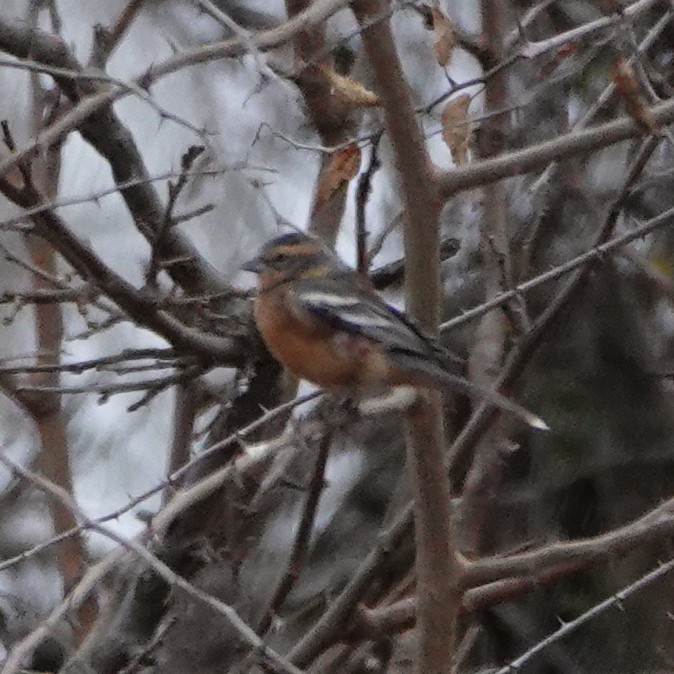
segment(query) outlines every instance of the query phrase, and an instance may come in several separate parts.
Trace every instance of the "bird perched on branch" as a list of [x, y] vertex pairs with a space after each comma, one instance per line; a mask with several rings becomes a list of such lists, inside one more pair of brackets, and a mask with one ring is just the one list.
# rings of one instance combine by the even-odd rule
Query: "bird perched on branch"
[[264, 245], [257, 256], [242, 265], [242, 269], [258, 274], [258, 290], [254, 307], [256, 325], [271, 354], [293, 373], [330, 391], [357, 396], [380, 393], [391, 387], [404, 385], [422, 389], [447, 389], [487, 401], [522, 418], [534, 428], [548, 428], [541, 419], [497, 392], [485, 389], [447, 371], [448, 354], [401, 312], [388, 304], [373, 291], [365, 278], [343, 262], [317, 238], [297, 231], [276, 237]]

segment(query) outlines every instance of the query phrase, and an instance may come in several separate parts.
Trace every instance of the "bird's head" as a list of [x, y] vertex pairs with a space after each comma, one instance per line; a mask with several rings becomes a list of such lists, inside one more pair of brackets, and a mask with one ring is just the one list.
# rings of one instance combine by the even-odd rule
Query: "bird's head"
[[297, 279], [329, 276], [336, 273], [340, 273], [350, 270], [324, 243], [315, 237], [299, 232], [293, 232], [282, 235], [271, 240], [264, 245], [256, 256], [242, 265], [242, 269], [259, 275], [260, 283], [263, 287]]

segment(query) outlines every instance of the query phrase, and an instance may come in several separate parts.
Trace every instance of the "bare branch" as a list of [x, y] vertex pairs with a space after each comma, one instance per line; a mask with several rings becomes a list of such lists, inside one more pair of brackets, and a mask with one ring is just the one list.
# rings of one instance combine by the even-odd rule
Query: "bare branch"
[[572, 29], [558, 34], [548, 39], [535, 42], [528, 42], [522, 49], [520, 53], [523, 58], [534, 58], [562, 46], [605, 28], [617, 26], [624, 23], [626, 18], [632, 19], [656, 4], [657, 0], [640, 0], [622, 9], [621, 15], [605, 16]]
[[[84, 243], [79, 240], [53, 211], [43, 211], [31, 216], [40, 235], [54, 246], [63, 256], [84, 278], [93, 282], [136, 321], [163, 336], [175, 346], [209, 358], [217, 358], [232, 365], [244, 363], [247, 357], [243, 342], [236, 338], [217, 337], [200, 332], [183, 324], [166, 311], [158, 308], [157, 298], [152, 293], [137, 290], [108, 266]], [[26, 208], [34, 208], [44, 200], [35, 190], [26, 188], [19, 190], [0, 178], [0, 191], [17, 204]]]
[[[531, 328], [511, 351], [498, 379], [498, 388], [506, 387], [512, 383], [522, 371], [529, 357], [541, 342], [542, 337], [555, 323], [585, 285], [589, 272], [589, 267], [585, 266], [578, 270], [536, 320]], [[606, 242], [613, 232], [619, 215], [623, 208], [631, 187], [641, 174], [648, 160], [658, 144], [658, 138], [651, 136], [643, 141], [629, 169], [618, 196], [611, 205], [604, 221], [595, 237], [592, 247], [596, 247]], [[450, 466], [456, 466], [460, 459], [474, 444], [490, 420], [494, 412], [482, 404], [474, 414], [456, 439], [450, 451]]]
[[[150, 239], [161, 229], [164, 211], [159, 196], [151, 183], [143, 160], [128, 129], [122, 124], [111, 107], [101, 107], [80, 119], [79, 129], [83, 136], [110, 164], [115, 181], [121, 183], [140, 178], [144, 181], [126, 188], [121, 193], [141, 233]], [[17, 57], [24, 58], [30, 55], [38, 61], [72, 71], [82, 70], [63, 42], [53, 36], [18, 25], [14, 26], [0, 22], [0, 47]], [[219, 275], [199, 255], [192, 243], [182, 233], [172, 231], [162, 237], [161, 253], [166, 257], [181, 258], [183, 263], [171, 267], [170, 274], [186, 288], [199, 291], [217, 289], [221, 290], [225, 287]], [[97, 89], [91, 80], [74, 80], [70, 77], [54, 75], [55, 79], [64, 93], [76, 107], [87, 94], [96, 95]], [[50, 143], [41, 143], [41, 147], [49, 147]], [[45, 135], [41, 134], [35, 137], [43, 139]], [[0, 176], [6, 172], [0, 169]]]
[[[386, 124], [402, 184], [402, 194], [406, 211], [405, 246], [406, 271], [405, 282], [407, 311], [431, 332], [437, 329], [440, 294], [439, 218], [441, 203], [436, 197], [431, 164], [420, 129], [417, 124], [410, 92], [404, 77], [388, 21], [371, 22], [388, 9], [388, 3], [377, 0], [359, 0], [353, 3], [353, 11], [363, 31], [364, 48], [376, 77], [379, 93], [384, 104]], [[456, 645], [457, 613], [459, 598], [457, 591], [455, 544], [449, 515], [450, 489], [444, 468], [444, 434], [440, 392], [427, 394], [406, 417], [406, 441], [410, 465], [414, 478], [416, 524], [415, 528], [417, 587], [420, 608], [418, 629], [419, 645], [414, 671], [425, 674], [445, 674], [451, 667]]]
[[325, 470], [333, 435], [329, 427], [323, 434], [316, 452], [315, 462], [308, 486], [306, 499], [285, 570], [273, 593], [267, 609], [257, 631], [265, 635], [272, 624], [273, 619], [280, 609], [298, 579], [309, 553], [309, 542], [314, 523], [319, 501], [325, 485]]
[[405, 538], [411, 535], [414, 518], [413, 505], [409, 503], [386, 529], [378, 535], [376, 546], [361, 563], [338, 597], [333, 599], [326, 610], [318, 620], [303, 636], [289, 653], [289, 659], [300, 666], [306, 666], [319, 654], [331, 644], [341, 639], [347, 621], [361, 600], [366, 590], [377, 577], [381, 565]]
[[495, 672], [495, 674], [511, 674], [518, 671], [539, 653], [552, 644], [575, 631], [610, 608], [615, 607], [620, 607], [627, 598], [662, 578], [674, 569], [674, 558], [656, 568], [636, 581], [630, 584], [611, 597], [596, 605], [570, 622], [564, 624], [557, 630], [544, 639], [540, 641], [533, 647], [504, 667]]
[[461, 580], [464, 587], [472, 587], [514, 576], [524, 576], [535, 575], [559, 565], [566, 565], [578, 562], [585, 563], [608, 558], [609, 556], [625, 552], [652, 540], [659, 540], [671, 534], [674, 527], [674, 499], [670, 499], [633, 522], [590, 539], [555, 543], [519, 554], [479, 559], [475, 561], [465, 561]]
[[[40, 136], [0, 163], [0, 176], [16, 166], [27, 156], [31, 156], [39, 149], [48, 147], [79, 126], [92, 115], [129, 94], [131, 90], [111, 88], [91, 95], [83, 99], [59, 120], [43, 131]], [[246, 53], [247, 41], [237, 38], [197, 48], [177, 55], [160, 64], [155, 64], [134, 80], [134, 85], [146, 89], [154, 82], [182, 68], [224, 58], [240, 57]], [[285, 44], [302, 31], [319, 24], [349, 5], [349, 0], [318, 0], [279, 27], [259, 33], [252, 38], [259, 51], [266, 51]], [[25, 55], [26, 45], [31, 45], [36, 36], [26, 35], [24, 26], [12, 26], [0, 21], [0, 48], [18, 56]], [[54, 59], [59, 65], [65, 57], [65, 66], [72, 70], [78, 70], [79, 66], [67, 53], [62, 43], [50, 43], [45, 37], [47, 43], [42, 45], [45, 50], [45, 61], [50, 64]], [[139, 175], [125, 177], [117, 176], [118, 180], [125, 181]], [[103, 131], [109, 130], [109, 124], [104, 124]]]
[[356, 190], [356, 223], [357, 263], [356, 267], [362, 274], [367, 274], [370, 264], [367, 241], [369, 233], [366, 226], [366, 208], [372, 187], [372, 181], [375, 174], [381, 166], [379, 158], [379, 144], [381, 139], [381, 135], [374, 137], [372, 142], [371, 153], [366, 169], [359, 178]]
[[[265, 644], [249, 626], [243, 621], [232, 607], [218, 599], [200, 590], [183, 578], [174, 573], [171, 569], [148, 550], [137, 539], [124, 539], [108, 527], [88, 519], [66, 491], [37, 474], [22, 467], [5, 456], [0, 454], [0, 462], [20, 476], [44, 491], [69, 509], [92, 530], [102, 534], [145, 562], [170, 585], [178, 587], [191, 597], [213, 609], [228, 621], [245, 643], [258, 652], [286, 674], [303, 674], [300, 670]], [[26, 645], [30, 640], [30, 636], [13, 647], [2, 670], [3, 674], [15, 674], [21, 665], [23, 657], [27, 654]]]
[[[631, 523], [591, 539], [556, 543], [513, 556], [485, 558], [473, 561], [464, 561], [462, 584], [466, 589], [462, 595], [461, 612], [464, 616], [521, 596], [525, 593], [560, 579], [590, 564], [611, 559], [616, 556], [641, 547], [649, 542], [667, 539], [674, 529], [674, 500], [670, 500]], [[362, 629], [367, 634], [378, 631], [389, 634], [401, 632], [413, 626], [416, 620], [416, 598], [405, 598], [387, 606], [369, 609], [359, 606], [352, 630], [355, 637]]]
[[107, 34], [106, 39], [106, 59], [112, 54], [122, 39], [140, 10], [145, 0], [127, 0], [129, 1], [117, 20]]
[[[562, 160], [578, 154], [600, 149], [633, 138], [642, 137], [645, 133], [643, 128], [627, 116], [617, 120], [583, 130], [570, 133], [534, 146], [506, 153], [496, 158], [480, 161], [439, 174], [438, 179], [438, 187], [441, 198], [446, 201], [455, 194], [475, 187], [536, 170], [550, 162]], [[674, 123], [674, 101], [670, 100], [654, 106], [650, 109], [657, 123], [663, 126]]]
[[[90, 193], [86, 195], [64, 199], [49, 200], [44, 203], [34, 207], [25, 209], [22, 214], [8, 218], [0, 222], [0, 228], [7, 228], [17, 226], [31, 216], [50, 210], [55, 210], [66, 207], [86, 203], [95, 203], [104, 197], [118, 192], [128, 187], [136, 186], [144, 182], [157, 182], [186, 175], [190, 177], [199, 176], [219, 176], [229, 171], [238, 171], [246, 169], [276, 173], [274, 169], [258, 166], [251, 166], [241, 163], [225, 167], [193, 171], [186, 173], [182, 171], [168, 171], [146, 178], [133, 179], [116, 185], [110, 188]], [[19, 230], [28, 229], [32, 232], [33, 227], [25, 226]]]

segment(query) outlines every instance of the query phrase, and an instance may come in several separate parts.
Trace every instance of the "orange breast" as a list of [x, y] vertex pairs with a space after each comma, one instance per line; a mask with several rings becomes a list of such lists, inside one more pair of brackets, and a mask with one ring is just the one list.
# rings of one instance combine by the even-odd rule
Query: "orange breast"
[[358, 336], [335, 331], [308, 320], [304, 322], [290, 312], [279, 311], [279, 304], [283, 299], [281, 288], [258, 297], [255, 307], [256, 322], [263, 338], [273, 356], [297, 376], [329, 389], [348, 389], [359, 392], [381, 387], [388, 374], [388, 363], [382, 348], [377, 344]]

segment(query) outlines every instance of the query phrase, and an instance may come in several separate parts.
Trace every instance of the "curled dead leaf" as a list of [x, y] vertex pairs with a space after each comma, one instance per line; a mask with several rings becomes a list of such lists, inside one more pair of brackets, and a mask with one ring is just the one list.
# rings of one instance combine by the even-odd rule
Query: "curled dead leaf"
[[381, 101], [379, 97], [358, 81], [340, 74], [328, 66], [320, 65], [320, 70], [327, 79], [333, 94], [337, 95], [345, 102], [355, 107], [372, 107], [381, 105]]
[[350, 181], [358, 174], [361, 158], [360, 150], [356, 144], [351, 144], [332, 155], [321, 176], [317, 187], [314, 208], [317, 211], [324, 207], [327, 202], [336, 194], [347, 188]]
[[433, 25], [433, 53], [440, 66], [444, 67], [449, 63], [454, 49], [457, 43], [457, 39], [453, 24], [441, 10], [435, 6], [431, 8]]
[[466, 164], [468, 160], [468, 148], [472, 132], [468, 119], [468, 109], [471, 99], [467, 93], [449, 100], [442, 113], [442, 138], [450, 150], [454, 163], [459, 166]]

